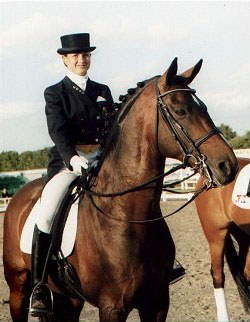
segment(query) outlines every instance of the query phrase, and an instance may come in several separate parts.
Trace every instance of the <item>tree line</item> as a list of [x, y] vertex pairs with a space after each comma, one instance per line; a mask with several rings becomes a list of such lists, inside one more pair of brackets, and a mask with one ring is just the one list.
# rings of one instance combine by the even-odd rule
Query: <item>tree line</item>
[[218, 125], [218, 129], [222, 132], [226, 139], [232, 147], [234, 149], [243, 149], [250, 148], [250, 131], [247, 131], [245, 135], [239, 136], [230, 126], [226, 125], [223, 123], [221, 123], [219, 127]]
[[0, 177], [0, 199], [2, 196], [2, 192], [4, 188], [7, 189], [8, 195], [10, 197], [14, 195], [26, 182], [23, 176], [21, 175], [19, 176], [8, 176]]
[[[47, 168], [49, 157], [49, 153], [50, 147], [39, 150], [33, 151], [27, 151], [20, 153], [13, 151], [8, 151], [0, 153], [0, 172], [26, 170], [43, 168]], [[239, 149], [250, 148], [250, 130], [244, 136], [240, 136], [229, 126], [222, 123], [217, 127], [223, 134], [231, 146], [235, 149]]]
[[0, 153], [0, 172], [12, 171], [27, 170], [33, 169], [46, 168], [48, 164], [49, 156], [49, 152], [50, 148], [45, 148], [40, 150], [32, 151], [24, 151], [26, 152], [19, 153], [15, 151], [8, 151]]

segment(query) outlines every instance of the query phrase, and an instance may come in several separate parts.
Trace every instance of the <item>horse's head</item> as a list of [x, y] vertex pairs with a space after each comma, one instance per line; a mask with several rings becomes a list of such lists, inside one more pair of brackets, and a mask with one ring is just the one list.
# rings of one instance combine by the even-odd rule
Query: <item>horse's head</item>
[[207, 111], [205, 104], [195, 95], [195, 91], [188, 86], [199, 72], [202, 64], [202, 59], [196, 65], [180, 75], [177, 75], [177, 58], [175, 58], [167, 71], [159, 78], [157, 86], [158, 114], [158, 143], [159, 151], [165, 156], [175, 158], [184, 161], [186, 165], [196, 168], [205, 173], [213, 185], [224, 185], [230, 182], [234, 179], [237, 169], [237, 160], [232, 150], [224, 138], [215, 126]]

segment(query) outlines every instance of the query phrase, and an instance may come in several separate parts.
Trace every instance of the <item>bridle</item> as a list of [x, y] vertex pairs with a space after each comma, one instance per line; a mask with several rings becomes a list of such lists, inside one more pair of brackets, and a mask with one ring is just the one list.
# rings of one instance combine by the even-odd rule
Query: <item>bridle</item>
[[[175, 139], [178, 143], [183, 154], [183, 164], [189, 167], [196, 172], [200, 171], [204, 174], [207, 179], [206, 186], [207, 184], [207, 189], [213, 185], [213, 181], [210, 168], [206, 163], [206, 156], [200, 152], [199, 148], [201, 144], [202, 144], [212, 136], [220, 133], [220, 131], [214, 126], [212, 130], [201, 137], [195, 140], [190, 137], [185, 130], [172, 115], [167, 105], [163, 102], [162, 98], [173, 93], [180, 92], [185, 92], [189, 93], [194, 96], [202, 108], [206, 108], [205, 104], [195, 95], [196, 91], [195, 89], [187, 88], [179, 88], [167, 91], [161, 94], [156, 80], [155, 86], [157, 98], [157, 114], [159, 110], [165, 123], [168, 127], [170, 131], [173, 135]], [[158, 143], [158, 120], [157, 122], [157, 145]], [[193, 159], [193, 164], [194, 165], [190, 164], [190, 159]]]
[[[115, 220], [128, 223], [137, 223], [139, 224], [155, 222], [170, 216], [182, 209], [191, 202], [203, 191], [208, 189], [213, 186], [213, 181], [209, 167], [206, 163], [206, 156], [199, 152], [199, 146], [214, 135], [220, 133], [218, 129], [214, 126], [212, 130], [195, 141], [188, 135], [184, 129], [175, 119], [170, 112], [168, 106], [163, 102], [162, 98], [175, 92], [187, 92], [194, 96], [201, 106], [205, 107], [205, 104], [195, 95], [196, 91], [194, 89], [186, 88], [172, 89], [161, 94], [158, 87], [158, 83], [156, 80], [155, 84], [157, 100], [157, 119], [159, 111], [165, 123], [169, 128], [175, 139], [179, 144], [184, 156], [182, 164], [179, 164], [168, 171], [157, 176], [145, 182], [133, 187], [117, 192], [107, 193], [103, 193], [91, 190], [91, 187], [95, 186], [95, 178], [92, 178], [85, 173], [81, 178], [80, 190], [76, 192], [75, 200], [84, 193], [90, 198], [93, 204], [98, 210], [99, 212], [108, 217]], [[126, 220], [112, 216], [103, 212], [96, 204], [93, 199], [93, 196], [108, 198], [113, 197], [120, 196], [143, 189], [149, 189], [153, 187], [151, 184], [160, 180], [170, 174], [186, 167], [187, 166], [191, 167], [194, 171], [193, 175], [198, 172], [202, 172], [206, 178], [202, 186], [199, 190], [195, 191], [193, 196], [183, 205], [171, 213], [157, 218], [145, 220]], [[194, 165], [190, 165], [189, 161], [191, 157], [194, 161]], [[169, 185], [165, 184], [163, 186], [163, 190], [169, 191], [165, 188]], [[157, 134], [158, 132], [158, 121], [157, 123]], [[179, 182], [183, 181], [188, 178], [185, 178]], [[172, 186], [175, 183], [171, 183]]]

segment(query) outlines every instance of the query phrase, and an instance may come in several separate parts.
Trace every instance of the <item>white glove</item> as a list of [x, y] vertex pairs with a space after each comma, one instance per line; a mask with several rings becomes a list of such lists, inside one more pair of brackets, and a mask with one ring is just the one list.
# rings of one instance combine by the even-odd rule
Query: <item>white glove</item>
[[87, 169], [88, 167], [88, 161], [85, 157], [76, 155], [70, 159], [70, 165], [72, 166], [73, 170], [73, 172], [77, 175], [81, 175], [82, 173], [82, 168]]

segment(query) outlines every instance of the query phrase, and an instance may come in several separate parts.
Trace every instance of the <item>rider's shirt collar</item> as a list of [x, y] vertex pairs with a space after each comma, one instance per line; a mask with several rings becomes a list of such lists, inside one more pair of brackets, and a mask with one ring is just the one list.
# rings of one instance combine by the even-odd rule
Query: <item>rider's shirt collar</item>
[[84, 91], [86, 89], [86, 85], [88, 78], [87, 72], [84, 76], [82, 76], [75, 74], [68, 70], [67, 73], [67, 78], [68, 76], [73, 83], [74, 83]]

